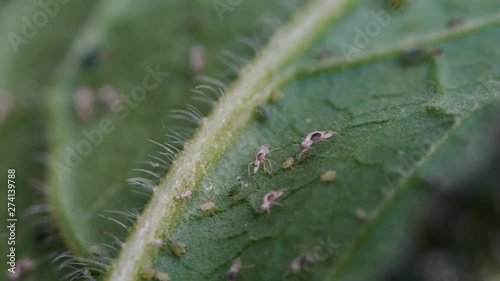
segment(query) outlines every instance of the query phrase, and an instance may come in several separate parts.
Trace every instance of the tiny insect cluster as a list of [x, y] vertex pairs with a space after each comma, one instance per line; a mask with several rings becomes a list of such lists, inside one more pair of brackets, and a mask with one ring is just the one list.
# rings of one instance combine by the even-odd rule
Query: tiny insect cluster
[[[305, 159], [307, 153], [315, 143], [326, 140], [335, 135], [340, 133], [326, 129], [325, 131], [315, 131], [311, 132], [300, 142], [299, 147], [300, 151], [293, 157], [289, 157], [281, 166], [285, 169], [290, 169], [299, 162]], [[253, 159], [248, 165], [248, 175], [257, 174], [262, 166], [264, 171], [270, 174], [272, 171], [272, 162], [267, 157], [271, 152], [281, 148], [276, 148], [270, 149], [270, 144], [263, 144], [258, 149]], [[275, 189], [268, 192], [263, 196], [262, 201], [258, 209], [261, 213], [266, 213], [270, 215], [272, 207], [282, 205], [278, 200], [288, 191], [288, 188]], [[290, 273], [299, 273], [306, 263], [315, 261], [313, 253], [304, 253], [292, 260], [289, 266]], [[169, 239], [166, 244], [169, 250], [174, 256], [181, 257], [186, 254], [187, 247], [182, 241], [175, 239]], [[226, 277], [228, 281], [236, 281], [239, 273], [243, 267], [241, 257], [235, 259], [227, 272]], [[227, 195], [231, 197], [238, 195], [241, 191], [248, 187], [248, 183], [244, 182], [241, 176], [237, 176], [235, 184], [230, 189]], [[336, 177], [336, 172], [333, 170], [328, 170], [318, 179], [323, 182], [332, 182]], [[199, 207], [201, 211], [208, 212], [216, 208], [216, 203], [211, 201], [204, 203]], [[191, 190], [185, 190], [174, 197], [178, 200], [186, 200], [191, 198], [192, 194]], [[158, 277], [156, 271], [151, 271], [149, 275], [153, 276], [161, 280], [168, 280], [168, 275]], [[163, 246], [163, 240], [156, 240], [151, 243], [158, 247]]]

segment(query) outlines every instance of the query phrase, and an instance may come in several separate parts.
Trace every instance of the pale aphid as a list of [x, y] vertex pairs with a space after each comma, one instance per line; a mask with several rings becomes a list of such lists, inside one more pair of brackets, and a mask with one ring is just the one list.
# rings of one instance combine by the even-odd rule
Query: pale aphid
[[335, 179], [337, 175], [336, 171], [332, 170], [328, 170], [320, 176], [320, 181], [323, 182], [331, 182]]
[[95, 103], [94, 93], [89, 87], [83, 87], [78, 89], [74, 95], [74, 104], [77, 116], [82, 121], [87, 121], [93, 117], [95, 113], [94, 112], [94, 101]]
[[163, 246], [163, 240], [161, 239], [154, 239], [152, 243], [152, 245], [156, 247], [160, 247]]
[[98, 98], [101, 102], [105, 104], [108, 108], [112, 108], [113, 106], [120, 105], [123, 103], [122, 98], [120, 94], [117, 89], [110, 85], [105, 85], [103, 86], [102, 86], [97, 90]]
[[260, 209], [263, 212], [271, 213], [270, 212], [271, 207], [275, 205], [279, 205], [279, 203], [275, 202], [278, 198], [282, 196], [286, 190], [287, 189], [279, 189], [281, 190], [272, 191], [266, 194], [263, 199], [263, 203], [261, 204]]
[[214, 207], [215, 209], [216, 204], [213, 202], [208, 202], [200, 206], [200, 209], [205, 212], [206, 212], [213, 209]]
[[333, 135], [335, 134], [339, 134], [338, 132], [332, 131], [327, 130], [325, 131], [316, 131], [309, 133], [301, 143], [300, 146], [301, 150], [306, 150], [315, 142], [324, 140], [329, 138]]
[[254, 174], [258, 172], [261, 163], [263, 163], [265, 171], [266, 170], [265, 163], [267, 161], [271, 167], [272, 170], [272, 167], [271, 162], [267, 159], [266, 159], [266, 155], [271, 153], [273, 151], [278, 149], [280, 148], [271, 149], [270, 151], [269, 146], [269, 144], [265, 144], [260, 147], [255, 156], [253, 161], [248, 164], [248, 172], [250, 176], [250, 166], [253, 166], [254, 168], [253, 170]]
[[227, 273], [227, 280], [230, 281], [235, 281], [239, 272], [241, 268], [242, 263], [241, 262], [241, 257], [239, 257], [233, 261], [233, 263]]
[[200, 45], [194, 45], [190, 47], [189, 52], [189, 68], [192, 73], [197, 73], [201, 71], [204, 67], [206, 63], [206, 51], [204, 47]]
[[366, 210], [365, 210], [361, 208], [357, 208], [355, 211], [355, 215], [359, 220], [366, 221], [369, 217], [369, 215]]
[[169, 281], [170, 279], [169, 275], [167, 273], [159, 271], [156, 271], [155, 275], [156, 279], [158, 279], [160, 281]]
[[23, 258], [19, 260], [18, 259], [15, 270], [14, 272], [10, 271], [7, 271], [7, 278], [10, 280], [15, 280], [19, 278], [24, 275], [27, 271], [30, 271], [34, 269], [36, 265], [36, 261], [30, 258]]
[[186, 252], [186, 245], [182, 242], [178, 240], [172, 239], [170, 239], [167, 244], [170, 251], [177, 256], [181, 256], [185, 254]]
[[188, 191], [185, 191], [176, 196], [175, 199], [182, 199], [191, 198], [192, 192], [190, 190], [186, 190]]
[[315, 260], [314, 254], [312, 253], [306, 253], [297, 257], [290, 263], [289, 268], [292, 273], [299, 273], [307, 262], [314, 262]]
[[284, 169], [288, 169], [292, 167], [295, 162], [295, 159], [291, 157], [287, 159], [282, 165], [282, 166]]

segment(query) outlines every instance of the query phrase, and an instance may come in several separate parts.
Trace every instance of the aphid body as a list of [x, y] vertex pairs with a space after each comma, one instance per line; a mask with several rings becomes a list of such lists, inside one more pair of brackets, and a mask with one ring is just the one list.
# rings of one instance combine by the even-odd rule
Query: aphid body
[[249, 174], [250, 176], [250, 166], [254, 165], [252, 166], [254, 167], [253, 171], [255, 175], [258, 171], [262, 162], [264, 166], [265, 171], [266, 170], [265, 163], [266, 160], [271, 166], [270, 160], [266, 159], [266, 155], [271, 153], [271, 151], [275, 150], [278, 148], [270, 150], [269, 148], [269, 144], [265, 144], [260, 147], [255, 156], [253, 161], [248, 164]]
[[334, 131], [325, 130], [327, 131], [316, 131], [309, 133], [300, 145], [301, 150], [306, 150], [315, 142], [324, 140], [329, 138], [333, 135], [338, 133]]
[[328, 170], [330, 171], [327, 171], [320, 176], [320, 181], [323, 182], [330, 182], [334, 180], [335, 179], [337, 174], [336, 171], [332, 170]]
[[201, 205], [200, 209], [205, 212], [210, 210], [214, 208], [215, 208], [215, 203], [213, 202], [208, 202], [206, 203], [202, 205]]
[[164, 272], [156, 271], [155, 275], [156, 279], [158, 279], [160, 281], [169, 281], [170, 279], [170, 278], [168, 274]]
[[314, 262], [315, 260], [314, 254], [312, 253], [305, 253], [307, 254], [303, 254], [297, 257], [290, 263], [289, 268], [292, 273], [299, 273], [307, 262]]
[[188, 191], [185, 191], [176, 196], [175, 199], [182, 199], [191, 198], [192, 192], [190, 190], [186, 190]]
[[182, 242], [178, 240], [174, 240], [172, 239], [168, 241], [168, 247], [171, 252], [175, 255], [177, 256], [181, 256], [186, 253], [186, 245]]
[[266, 194], [263, 199], [263, 203], [261, 204], [260, 209], [263, 212], [271, 213], [270, 212], [271, 207], [275, 205], [279, 205], [279, 203], [275, 202], [278, 198], [282, 196], [286, 190], [287, 189], [279, 189], [281, 190], [273, 191], [272, 191]]
[[235, 281], [238, 274], [241, 268], [241, 257], [238, 257], [238, 258], [234, 260], [232, 265], [228, 271], [227, 274], [227, 280], [230, 281]]
[[295, 163], [295, 159], [291, 157], [289, 158], [284, 162], [282, 166], [284, 169], [288, 169], [292, 167], [292, 165]]

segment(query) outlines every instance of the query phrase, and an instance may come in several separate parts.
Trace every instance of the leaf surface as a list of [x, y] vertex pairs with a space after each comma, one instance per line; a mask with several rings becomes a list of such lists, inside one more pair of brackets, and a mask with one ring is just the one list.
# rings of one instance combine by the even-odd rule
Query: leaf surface
[[[130, 234], [125, 247], [109, 272], [107, 280], [134, 280], [142, 271], [151, 267], [169, 274], [172, 280], [222, 280], [234, 260], [241, 256], [244, 264], [253, 264], [254, 268], [241, 270], [238, 280], [297, 280], [298, 276], [290, 273], [288, 267], [292, 260], [304, 252], [322, 249], [322, 261], [314, 263], [314, 268], [300, 271], [301, 280], [369, 280], [396, 259], [407, 245], [416, 220], [420, 200], [434, 189], [424, 183], [434, 176], [449, 178], [464, 175], [482, 164], [493, 144], [491, 135], [499, 115], [498, 67], [500, 63], [500, 54], [496, 46], [500, 37], [499, 3], [481, 0], [481, 4], [466, 1], [423, 1], [410, 3], [371, 39], [370, 43], [352, 57], [343, 57], [340, 47], [341, 42], [354, 43], [357, 27], [374, 20], [371, 12], [384, 10], [383, 2], [311, 1], [283, 28], [278, 32], [256, 59], [240, 72], [240, 77], [230, 88], [173, 165]], [[335, 130], [342, 134], [314, 144], [306, 158], [287, 170], [281, 167], [282, 163], [301, 152], [297, 144], [313, 130]], [[266, 143], [281, 149], [268, 156], [274, 165], [271, 173], [266, 173], [262, 166], [257, 174], [247, 175], [247, 165], [253, 158], [259, 146]], [[428, 55], [411, 64], [401, 62], [401, 57], [418, 47], [442, 51], [441, 55]], [[285, 192], [268, 215], [260, 211], [264, 195], [271, 191], [284, 188]], [[180, 257], [171, 253], [167, 247], [154, 247], [155, 239], [183, 241], [187, 252]], [[331, 49], [333, 55], [323, 61], [316, 62], [316, 53], [325, 48]], [[331, 170], [337, 171], [333, 182], [321, 182], [320, 175]], [[464, 23], [450, 28], [446, 23], [460, 13]], [[176, 196], [188, 190], [194, 194], [191, 200], [176, 200]], [[273, 90], [281, 90], [285, 98], [270, 102]], [[207, 212], [199, 208], [207, 202], [215, 202], [216, 208]], [[227, 194], [242, 182], [241, 191], [231, 198]], [[269, 114], [256, 118], [256, 108]]]

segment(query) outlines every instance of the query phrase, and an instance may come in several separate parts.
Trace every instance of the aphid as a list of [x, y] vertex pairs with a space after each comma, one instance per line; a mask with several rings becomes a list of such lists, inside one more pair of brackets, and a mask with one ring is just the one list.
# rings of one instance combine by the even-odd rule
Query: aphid
[[169, 249], [173, 254], [177, 256], [181, 256], [186, 253], [186, 245], [182, 242], [178, 240], [172, 239], [170, 239], [167, 244]]
[[263, 212], [267, 212], [269, 215], [271, 207], [275, 205], [279, 205], [279, 203], [275, 202], [278, 198], [282, 196], [286, 190], [287, 189], [279, 189], [281, 190], [273, 191], [272, 191], [266, 194], [263, 199], [263, 203], [261, 204], [260, 209]]
[[155, 239], [154, 241], [153, 239], [152, 245], [156, 247], [160, 247], [163, 246], [163, 240], [161, 239]]
[[269, 149], [269, 144], [265, 144], [260, 147], [260, 148], [256, 154], [253, 161], [248, 164], [248, 173], [250, 176], [250, 166], [254, 165], [252, 166], [254, 167], [253, 171], [255, 175], [258, 171], [262, 162], [264, 166], [264, 170], [268, 171], [267, 170], [265, 165], [265, 161], [266, 161], [271, 165], [271, 169], [272, 169], [272, 165], [270, 161], [271, 160], [266, 159], [266, 155], [279, 148], [277, 148], [270, 150]]
[[192, 74], [193, 73], [197, 73], [201, 71], [205, 65], [206, 61], [206, 52], [204, 47], [200, 45], [194, 45], [190, 47], [189, 52], [189, 68]]
[[118, 105], [122, 104], [122, 100], [120, 95], [117, 89], [110, 85], [104, 85], [97, 90], [98, 95], [98, 99], [103, 103], [109, 108], [111, 108], [114, 104], [118, 104]]
[[80, 120], [85, 121], [89, 120], [94, 114], [94, 94], [91, 89], [86, 87], [82, 87], [77, 90], [74, 96], [74, 104], [76, 111], [76, 113]]
[[357, 218], [363, 221], [367, 220], [369, 216], [367, 212], [363, 209], [362, 208], [358, 208], [355, 210], [355, 214]]
[[228, 271], [227, 276], [227, 280], [230, 281], [235, 281], [238, 274], [241, 268], [241, 257], [238, 257], [238, 258], [234, 260], [232, 265]]
[[336, 171], [332, 170], [328, 170], [330, 171], [327, 171], [320, 176], [320, 181], [323, 182], [330, 182], [334, 180], [335, 179], [337, 174]]
[[301, 150], [307, 150], [313, 143], [317, 141], [321, 141], [329, 138], [334, 134], [339, 134], [338, 132], [332, 131], [326, 130], [328, 131], [316, 131], [309, 133], [300, 145]]
[[164, 272], [156, 271], [155, 275], [156, 279], [158, 279], [160, 281], [169, 281], [170, 279], [170, 278], [168, 274]]
[[208, 202], [206, 203], [202, 205], [201, 205], [200, 209], [205, 212], [210, 210], [214, 208], [216, 207], [214, 206], [216, 206], [214, 202]]
[[11, 280], [15, 280], [19, 278], [27, 271], [33, 270], [36, 265], [36, 263], [33, 259], [29, 258], [23, 258], [17, 261], [16, 268], [15, 272], [8, 271], [7, 274], [7, 278]]
[[294, 163], [295, 163], [295, 159], [291, 157], [287, 159], [282, 165], [283, 168], [286, 169], [287, 169], [291, 168]]
[[192, 192], [190, 190], [186, 190], [188, 191], [185, 191], [176, 196], [175, 199], [180, 199], [178, 200], [182, 199], [191, 198]]
[[315, 260], [314, 254], [312, 253], [306, 253], [297, 257], [290, 263], [289, 268], [292, 273], [299, 273], [302, 269], [304, 265], [308, 262], [314, 262]]

